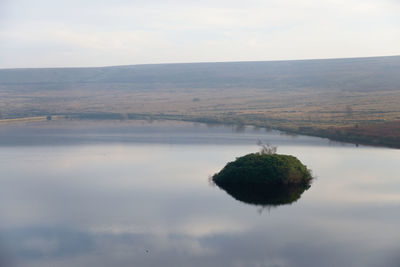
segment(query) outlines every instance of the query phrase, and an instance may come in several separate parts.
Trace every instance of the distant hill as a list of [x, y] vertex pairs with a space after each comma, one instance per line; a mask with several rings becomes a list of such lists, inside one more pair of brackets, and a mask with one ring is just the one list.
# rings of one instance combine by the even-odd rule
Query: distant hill
[[89, 83], [101, 87], [112, 84], [118, 84], [121, 88], [140, 89], [157, 89], [180, 88], [190, 89], [201, 88], [264, 88], [284, 90], [293, 90], [299, 88], [316, 88], [330, 90], [359, 91], [384, 90], [399, 90], [400, 78], [400, 56], [385, 57], [309, 60], [254, 62], [202, 63], [168, 64], [141, 65], [89, 68], [58, 68], [36, 69], [0, 69], [0, 86], [11, 86], [24, 90], [45, 88], [50, 89], [63, 89], [73, 87], [87, 87]]
[[136, 118], [155, 119], [170, 119], [187, 120], [214, 123], [246, 124], [279, 129], [290, 132], [328, 137], [337, 140], [400, 147], [400, 56], [383, 57], [285, 61], [172, 64], [138, 65], [91, 68], [8, 69], [0, 69], [0, 125], [4, 123], [29, 121], [49, 118], [110, 119], [132, 119]]

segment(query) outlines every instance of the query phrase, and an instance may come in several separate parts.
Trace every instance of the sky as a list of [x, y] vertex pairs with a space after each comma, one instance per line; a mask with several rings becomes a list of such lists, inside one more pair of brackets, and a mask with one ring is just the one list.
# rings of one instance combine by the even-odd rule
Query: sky
[[122, 65], [157, 63], [283, 60], [304, 59], [358, 57], [400, 55], [400, 0], [218, 0], [88, 0], [0, 0], [0, 68], [51, 67], [76, 67]]

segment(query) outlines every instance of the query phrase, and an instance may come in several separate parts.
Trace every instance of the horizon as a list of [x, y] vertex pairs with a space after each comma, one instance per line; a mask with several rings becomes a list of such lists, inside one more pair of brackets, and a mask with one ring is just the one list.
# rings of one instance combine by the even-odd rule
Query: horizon
[[385, 58], [394, 57], [400, 57], [400, 53], [399, 55], [393, 55], [371, 56], [349, 57], [327, 58], [313, 58], [299, 59], [295, 59], [279, 60], [281, 59], [273, 60], [260, 60], [244, 61], [246, 60], [240, 61], [215, 61], [193, 62], [169, 62], [136, 64], [116, 65], [92, 66], [74, 66], [66, 67], [68, 66], [48, 67], [27, 67], [5, 68], [0, 68], [0, 70], [16, 70], [39, 69], [79, 69], [102, 68], [124, 67], [137, 66], [163, 65], [196, 64], [208, 64], [231, 63], [248, 63], [279, 62], [289, 62], [312, 61], [327, 61], [334, 60], [371, 59]]

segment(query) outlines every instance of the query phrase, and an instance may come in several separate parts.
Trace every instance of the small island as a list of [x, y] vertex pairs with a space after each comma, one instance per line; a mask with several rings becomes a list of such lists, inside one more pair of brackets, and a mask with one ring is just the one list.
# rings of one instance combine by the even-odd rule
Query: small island
[[259, 205], [277, 205], [288, 204], [293, 202], [300, 198], [301, 194], [310, 187], [312, 176], [310, 170], [295, 157], [290, 155], [275, 154], [276, 148], [272, 149], [264, 146], [260, 153], [252, 153], [238, 158], [234, 161], [229, 163], [218, 173], [212, 177], [213, 182], [236, 199], [247, 203]]

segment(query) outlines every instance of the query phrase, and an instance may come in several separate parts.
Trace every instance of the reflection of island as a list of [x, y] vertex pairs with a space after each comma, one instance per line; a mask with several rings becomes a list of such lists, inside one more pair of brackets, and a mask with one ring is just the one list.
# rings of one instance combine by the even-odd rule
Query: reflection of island
[[299, 199], [302, 193], [309, 188], [312, 178], [310, 171], [295, 156], [275, 154], [276, 149], [269, 149], [265, 147], [260, 153], [249, 154], [238, 158], [233, 162], [228, 163], [221, 171], [212, 177], [213, 182], [233, 197], [238, 200], [246, 203], [265, 206], [289, 204]]
[[305, 184], [293, 186], [275, 186], [259, 184], [237, 185], [224, 185], [218, 186], [224, 190], [230, 195], [234, 198], [240, 201], [250, 204], [265, 206], [276, 206], [280, 205], [289, 204], [296, 201], [300, 198], [302, 193], [310, 187], [310, 184]]

